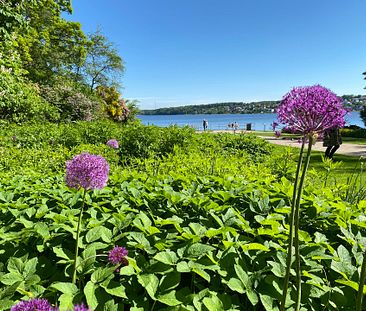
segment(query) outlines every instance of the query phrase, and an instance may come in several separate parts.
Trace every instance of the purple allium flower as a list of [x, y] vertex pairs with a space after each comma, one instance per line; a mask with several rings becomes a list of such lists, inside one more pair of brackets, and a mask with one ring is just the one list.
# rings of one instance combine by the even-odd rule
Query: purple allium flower
[[330, 128], [339, 127], [343, 127], [345, 123], [344, 117], [348, 111], [342, 107], [342, 99], [338, 97], [331, 91], [319, 85], [313, 85], [315, 86], [299, 87], [294, 88], [284, 96], [277, 110], [279, 121], [287, 126], [291, 131], [306, 134], [321, 133]]
[[106, 186], [108, 178], [109, 170], [109, 166], [107, 161], [101, 156], [94, 155], [87, 153], [83, 153], [78, 155], [77, 155], [71, 160], [66, 162], [66, 182], [69, 187], [78, 189], [83, 188], [87, 190], [90, 189], [101, 189]]
[[27, 301], [21, 301], [11, 308], [11, 311], [57, 311], [58, 309], [59, 308], [52, 307], [46, 299], [31, 299]]
[[83, 304], [76, 304], [74, 307], [74, 311], [91, 311], [89, 308], [82, 303]]
[[115, 148], [113, 149], [117, 149], [119, 148], [119, 144], [117, 140], [115, 139], [111, 139], [109, 140], [108, 140], [106, 144], [110, 147]]
[[128, 264], [128, 260], [125, 258], [128, 254], [128, 252], [125, 247], [115, 246], [110, 252], [109, 250], [108, 258], [109, 262], [116, 265], [117, 264], [129, 265]]
[[275, 131], [275, 133], [274, 133], [277, 138], [281, 136], [281, 131], [277, 131], [279, 130]]

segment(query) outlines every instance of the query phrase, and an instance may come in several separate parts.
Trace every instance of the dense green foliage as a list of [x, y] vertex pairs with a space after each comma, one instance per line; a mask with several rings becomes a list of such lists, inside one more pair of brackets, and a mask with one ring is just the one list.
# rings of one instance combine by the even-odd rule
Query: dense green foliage
[[[287, 218], [290, 208], [295, 155], [288, 150], [274, 152], [272, 147], [261, 139], [248, 135], [196, 133], [190, 128], [168, 128], [144, 127], [138, 124], [126, 126], [105, 122], [79, 122], [71, 124], [31, 124], [20, 126], [14, 125], [1, 128], [0, 219], [0, 310], [8, 310], [17, 300], [32, 297], [44, 297], [64, 310], [71, 307], [73, 303], [84, 301], [94, 310], [278, 310], [284, 273], [288, 230]], [[325, 186], [323, 173], [310, 170], [304, 193], [300, 228], [303, 283], [302, 307], [306, 310], [352, 310], [356, 298], [365, 237], [364, 221], [365, 200], [347, 201], [347, 185], [330, 183], [332, 188]], [[75, 286], [71, 281], [76, 226], [82, 200], [80, 192], [67, 188], [64, 181], [64, 162], [82, 151], [87, 151], [105, 156], [111, 166], [111, 175], [106, 189], [88, 192], [79, 243], [80, 251], [77, 267], [79, 279]], [[108, 251], [115, 245], [127, 247], [129, 265], [121, 268], [119, 272], [107, 260]], [[116, 150], [104, 145], [109, 138], [116, 138], [120, 143], [120, 149]]]
[[[341, 135], [344, 137], [363, 138], [366, 138], [366, 129], [356, 126], [350, 126], [341, 129]], [[362, 112], [361, 110], [361, 114], [362, 116]]]
[[[124, 68], [122, 59], [113, 45], [99, 30], [89, 35], [84, 34], [79, 23], [67, 20], [64, 15], [72, 13], [71, 0], [34, 0], [24, 1], [0, 0], [0, 72], [3, 77], [0, 81], [0, 108], [1, 118], [12, 122], [29, 121], [61, 121], [90, 120], [111, 117], [102, 109], [105, 104], [104, 99], [95, 92], [96, 86], [105, 87], [120, 86]], [[124, 121], [135, 116], [136, 112], [134, 103]], [[121, 94], [117, 92], [120, 100]]]
[[0, 92], [1, 99], [0, 102], [0, 114], [2, 119], [10, 121], [21, 122], [29, 120], [46, 120], [53, 121], [59, 119], [59, 112], [55, 107], [43, 99], [40, 95], [36, 85], [25, 82], [25, 80], [19, 77], [14, 76], [11, 72], [0, 69], [0, 85], [2, 85]]

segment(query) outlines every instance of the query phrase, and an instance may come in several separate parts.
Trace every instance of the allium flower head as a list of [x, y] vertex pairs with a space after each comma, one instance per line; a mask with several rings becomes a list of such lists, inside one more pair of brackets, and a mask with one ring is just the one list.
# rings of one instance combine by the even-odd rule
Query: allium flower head
[[76, 304], [74, 307], [74, 311], [89, 311], [91, 310], [87, 307], [82, 303], [83, 304]]
[[113, 149], [117, 149], [119, 148], [119, 144], [117, 140], [115, 139], [111, 139], [109, 140], [108, 140], [106, 144], [110, 147], [115, 148]]
[[338, 97], [331, 91], [319, 85], [313, 85], [315, 86], [299, 87], [294, 88], [284, 96], [277, 110], [278, 118], [279, 121], [284, 124], [292, 131], [307, 135], [308, 134], [321, 133], [328, 129], [338, 127], [343, 127], [345, 123], [344, 117], [348, 111], [342, 107], [342, 99]]
[[117, 264], [129, 265], [127, 259], [125, 258], [128, 254], [128, 252], [125, 247], [115, 246], [110, 252], [109, 250], [108, 258], [109, 262], [116, 265]]
[[83, 188], [87, 190], [90, 189], [101, 189], [106, 186], [108, 178], [109, 170], [109, 166], [107, 161], [101, 156], [94, 155], [87, 153], [83, 153], [78, 155], [77, 155], [71, 160], [66, 162], [66, 182], [69, 187], [78, 189]]
[[13, 311], [57, 311], [58, 309], [59, 308], [52, 307], [46, 299], [31, 299], [27, 301], [22, 301], [18, 303], [9, 310]]
[[275, 131], [274, 135], [275, 133], [275, 137], [277, 137], [277, 138], [281, 136], [281, 132], [277, 130], [278, 131]]

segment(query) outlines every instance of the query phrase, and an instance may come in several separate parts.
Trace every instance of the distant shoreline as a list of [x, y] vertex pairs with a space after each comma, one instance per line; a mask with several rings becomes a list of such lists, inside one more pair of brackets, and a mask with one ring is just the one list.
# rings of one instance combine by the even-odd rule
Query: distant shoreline
[[[141, 115], [196, 115], [200, 114], [205, 115], [218, 114], [222, 115], [229, 114], [255, 114], [276, 113], [276, 110], [280, 103], [280, 100], [267, 100], [269, 101], [247, 102], [227, 102], [196, 105], [188, 105], [173, 107], [150, 109], [142, 109], [140, 112]], [[342, 97], [344, 106], [351, 109], [353, 111], [360, 111], [366, 103], [366, 95], [343, 95]]]

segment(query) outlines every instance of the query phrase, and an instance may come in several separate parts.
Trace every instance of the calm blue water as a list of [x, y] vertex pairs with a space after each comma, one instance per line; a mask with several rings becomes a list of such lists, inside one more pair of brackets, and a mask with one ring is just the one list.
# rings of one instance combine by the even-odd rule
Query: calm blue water
[[[239, 124], [240, 129], [245, 129], [247, 123], [252, 123], [252, 130], [263, 131], [272, 131], [271, 123], [276, 120], [276, 114], [272, 113], [266, 114], [217, 114], [175, 115], [138, 115], [138, 118], [141, 119], [142, 123], [146, 125], [154, 125], [162, 127], [166, 127], [172, 125], [185, 126], [187, 125], [199, 130], [203, 129], [202, 123], [205, 118], [208, 122], [208, 129], [213, 130], [222, 130], [228, 128], [228, 124], [236, 122]], [[353, 124], [363, 127], [365, 127], [359, 115], [359, 112], [351, 112], [347, 117], [347, 125]]]

